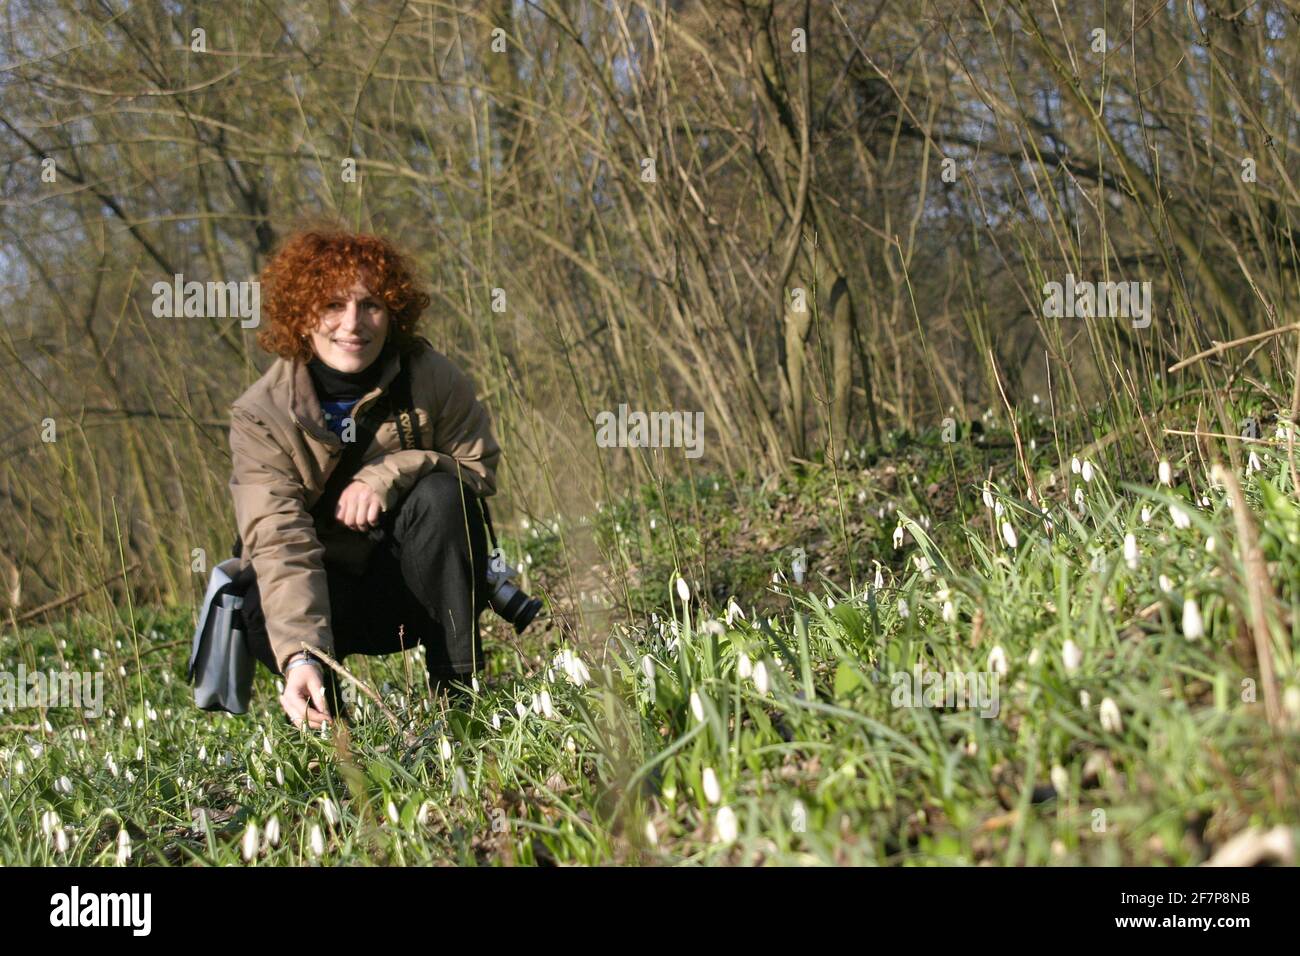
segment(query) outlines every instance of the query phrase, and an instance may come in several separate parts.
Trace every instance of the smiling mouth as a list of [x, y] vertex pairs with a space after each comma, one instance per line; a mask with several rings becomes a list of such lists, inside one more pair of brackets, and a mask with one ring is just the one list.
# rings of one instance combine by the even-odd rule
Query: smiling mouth
[[353, 339], [336, 339], [331, 340], [335, 346], [346, 350], [359, 351], [369, 344], [369, 340]]

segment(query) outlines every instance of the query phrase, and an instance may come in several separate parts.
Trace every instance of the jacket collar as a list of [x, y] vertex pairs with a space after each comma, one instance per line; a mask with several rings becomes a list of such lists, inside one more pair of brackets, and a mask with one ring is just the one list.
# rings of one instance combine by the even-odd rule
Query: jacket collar
[[[342, 445], [341, 440], [325, 426], [323, 413], [306, 362], [296, 358], [291, 361], [288, 371], [290, 412], [295, 422], [314, 438], [328, 445]], [[403, 350], [390, 338], [376, 361], [384, 364], [375, 387], [362, 396], [355, 407], [357, 413], [384, 392], [396, 377], [401, 367]]]

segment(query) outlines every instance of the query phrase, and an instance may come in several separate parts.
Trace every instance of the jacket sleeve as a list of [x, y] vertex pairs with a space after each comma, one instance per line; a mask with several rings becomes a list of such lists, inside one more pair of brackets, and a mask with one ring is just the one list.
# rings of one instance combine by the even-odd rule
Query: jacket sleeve
[[433, 450], [411, 449], [382, 455], [365, 464], [356, 474], [355, 479], [364, 482], [380, 497], [386, 510], [391, 509], [419, 478], [434, 470], [456, 474], [477, 496], [486, 497], [496, 492], [496, 467], [502, 452], [492, 433], [490, 415], [476, 397], [472, 380], [449, 360], [439, 355], [434, 357], [434, 398], [429, 410], [433, 426]]
[[237, 406], [233, 409], [230, 438], [233, 460], [231, 485], [236, 521], [246, 554], [251, 559], [256, 575], [270, 643], [281, 671], [290, 656], [300, 651], [303, 642], [333, 654], [333, 636], [330, 628], [328, 590], [321, 546], [305, 502], [306, 491], [288, 453], [274, 439], [266, 426], [253, 415]]

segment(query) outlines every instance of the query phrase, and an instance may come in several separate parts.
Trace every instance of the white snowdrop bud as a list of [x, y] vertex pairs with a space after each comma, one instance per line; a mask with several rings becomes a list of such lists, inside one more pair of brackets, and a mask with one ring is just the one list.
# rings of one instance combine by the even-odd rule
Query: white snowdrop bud
[[312, 857], [317, 858], [321, 857], [325, 852], [323, 832], [318, 824], [312, 824], [309, 836], [309, 850]]
[[1081, 470], [1081, 463], [1077, 456], [1071, 458], [1071, 470], [1073, 474], [1080, 474]]
[[501, 726], [500, 717], [499, 712], [495, 712], [492, 717], [492, 721], [491, 722], [494, 730], [499, 731]]
[[1069, 788], [1069, 774], [1061, 765], [1057, 764], [1051, 768], [1050, 775], [1050, 779], [1053, 787], [1059, 797], [1065, 795]]
[[733, 809], [729, 806], [724, 806], [718, 810], [715, 822], [716, 839], [720, 842], [726, 844], [734, 842], [738, 835], [738, 822]]
[[243, 836], [241, 848], [242, 856], [245, 862], [250, 862], [257, 854], [259, 842], [259, 833], [258, 828], [255, 822], [250, 822], [247, 826]]
[[277, 816], [273, 815], [267, 822], [265, 828], [265, 838], [266, 844], [273, 847], [279, 845], [281, 834], [280, 823]]
[[1094, 467], [1091, 461], [1089, 460], [1083, 463], [1081, 469], [1081, 476], [1086, 483], [1090, 483], [1093, 479], [1094, 475]]
[[324, 797], [321, 801], [323, 811], [327, 824], [334, 826], [338, 824], [340, 819], [339, 808], [332, 799], [328, 797]]
[[996, 501], [994, 507], [995, 517], [1001, 518], [1005, 512], [1005, 507], [1001, 501]]
[[539, 700], [541, 707], [541, 713], [547, 719], [552, 719], [556, 716], [551, 697], [548, 690], [543, 689], [539, 696]]
[[895, 529], [892, 537], [894, 549], [901, 548], [904, 540], [904, 528], [899, 524]]
[[1062, 661], [1067, 674], [1072, 674], [1076, 672], [1081, 664], [1082, 660], [1082, 652], [1075, 642], [1071, 639], [1066, 639], [1062, 648]]
[[1010, 522], [1003, 521], [1001, 529], [1003, 538], [1008, 548], [1013, 549], [1017, 547], [1018, 541], [1016, 531]]
[[988, 657], [988, 670], [1004, 677], [1008, 671], [1008, 663], [1005, 651], [1000, 645], [995, 645], [991, 650]]
[[1170, 505], [1170, 515], [1176, 528], [1181, 529], [1186, 529], [1190, 527], [1190, 517], [1183, 508], [1176, 504]]
[[1204, 636], [1204, 624], [1199, 607], [1195, 599], [1189, 597], [1184, 600], [1183, 608], [1182, 625], [1184, 636], [1191, 641]]
[[689, 703], [690, 709], [696, 720], [702, 722], [705, 718], [701, 697], [696, 691], [692, 691], [689, 698]]
[[764, 661], [761, 660], [755, 663], [753, 670], [753, 679], [756, 689], [760, 695], [766, 695], [769, 690], [769, 683], [768, 672]]
[[1164, 574], [1160, 574], [1158, 580], [1158, 584], [1162, 592], [1171, 593], [1173, 590], [1173, 584], [1170, 578]]
[[657, 846], [658, 842], [658, 837], [655, 825], [652, 820], [647, 820], [644, 829], [645, 838], [648, 845], [653, 846]]
[[679, 599], [684, 603], [689, 602], [690, 598], [690, 590], [685, 579], [679, 576], [676, 580], [676, 589]]
[[942, 603], [941, 616], [943, 621], [951, 623], [955, 618], [955, 610], [952, 600], [947, 600]]
[[120, 829], [117, 838], [117, 848], [115, 858], [115, 864], [118, 866], [124, 866], [130, 859], [132, 855], [131, 839], [129, 833], [124, 829]]
[[753, 669], [752, 663], [748, 655], [743, 651], [738, 654], [737, 663], [737, 675], [742, 679], [747, 679], [752, 675]]
[[1252, 451], [1249, 454], [1246, 472], [1248, 475], [1253, 472], [1261, 472], [1263, 467], [1262, 463], [1256, 452]]
[[1138, 563], [1139, 553], [1135, 535], [1131, 533], [1125, 535], [1123, 550], [1124, 558], [1127, 565], [1130, 570], [1136, 570]]
[[641, 670], [647, 681], [653, 681], [655, 677], [655, 665], [652, 657], [647, 654], [642, 657], [641, 662]]
[[1076, 487], [1073, 497], [1073, 499], [1077, 509], [1081, 512], [1085, 510], [1085, 500], [1082, 487]]
[[910, 608], [905, 597], [899, 597], [897, 606], [900, 619], [907, 619], [910, 615]]
[[399, 812], [393, 800], [388, 800], [386, 807], [387, 816], [393, 825], [398, 825], [400, 818]]
[[1161, 485], [1171, 486], [1172, 482], [1172, 469], [1170, 463], [1166, 460], [1160, 460], [1158, 467], [1158, 479]]
[[441, 758], [445, 761], [451, 760], [453, 755], [451, 744], [445, 735], [440, 737], [439, 744], [439, 750]]
[[55, 847], [58, 853], [62, 855], [67, 853], [69, 846], [69, 839], [66, 831], [61, 825], [55, 832]]
[[702, 784], [703, 792], [708, 802], [712, 804], [717, 804], [721, 798], [721, 789], [715, 772], [712, 767], [704, 767], [702, 775]]
[[1144, 506], [1141, 510], [1141, 520], [1144, 525], [1149, 523], [1151, 516], [1151, 510], [1149, 506]]
[[879, 563], [877, 562], [873, 584], [876, 590], [880, 590], [883, 589], [884, 585], [882, 569]]
[[1103, 731], [1110, 733], [1118, 733], [1122, 731], [1122, 720], [1118, 707], [1112, 698], [1106, 696], [1101, 703], [1099, 710], [1099, 718]]
[[1091, 700], [1089, 692], [1085, 690], [1081, 690], [1079, 694], [1080, 707], [1086, 710], [1090, 709], [1090, 700]]
[[986, 482], [983, 487], [982, 496], [983, 503], [986, 508], [991, 509], [994, 507], [995, 502], [989, 484]]

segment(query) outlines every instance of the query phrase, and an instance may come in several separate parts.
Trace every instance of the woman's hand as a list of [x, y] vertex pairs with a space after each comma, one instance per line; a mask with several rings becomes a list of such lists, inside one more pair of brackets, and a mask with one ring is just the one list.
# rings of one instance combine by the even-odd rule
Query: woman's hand
[[[311, 729], [318, 729], [327, 721], [331, 719], [319, 664], [298, 666], [288, 669], [284, 676], [285, 689], [280, 698], [281, 705], [296, 727], [300, 727], [305, 719]], [[302, 655], [296, 655], [294, 660]]]
[[336, 517], [344, 526], [357, 531], [367, 531], [376, 526], [380, 515], [384, 510], [381, 498], [363, 481], [353, 481], [341, 493], [336, 510]]

